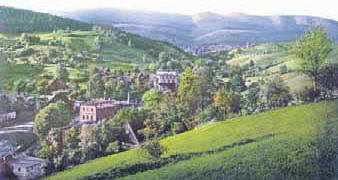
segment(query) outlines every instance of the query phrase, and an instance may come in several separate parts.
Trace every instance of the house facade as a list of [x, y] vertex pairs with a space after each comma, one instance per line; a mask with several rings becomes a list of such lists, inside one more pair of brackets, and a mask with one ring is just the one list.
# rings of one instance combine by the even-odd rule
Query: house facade
[[113, 117], [120, 108], [120, 106], [116, 101], [110, 100], [96, 100], [98, 101], [87, 102], [89, 103], [84, 103], [80, 108], [80, 121], [98, 121], [112, 117]]
[[155, 88], [162, 92], [169, 91], [173, 92], [177, 92], [178, 88], [179, 78], [179, 72], [176, 70], [158, 70], [155, 76], [153, 76], [152, 83], [154, 88]]

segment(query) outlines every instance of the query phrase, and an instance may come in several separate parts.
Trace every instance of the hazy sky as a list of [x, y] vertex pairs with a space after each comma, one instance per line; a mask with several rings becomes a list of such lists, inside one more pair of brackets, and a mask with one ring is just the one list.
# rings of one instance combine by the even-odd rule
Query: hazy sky
[[100, 7], [108, 7], [126, 9], [134, 9], [185, 14], [189, 15], [201, 12], [210, 11], [222, 14], [227, 14], [233, 12], [241, 12], [250, 14], [265, 15], [308, 15], [324, 17], [338, 20], [338, 3], [333, 0], [0, 0], [0, 5], [12, 6], [20, 8], [30, 9], [38, 11], [55, 13], [62, 11], [69, 11], [83, 9], [90, 9]]

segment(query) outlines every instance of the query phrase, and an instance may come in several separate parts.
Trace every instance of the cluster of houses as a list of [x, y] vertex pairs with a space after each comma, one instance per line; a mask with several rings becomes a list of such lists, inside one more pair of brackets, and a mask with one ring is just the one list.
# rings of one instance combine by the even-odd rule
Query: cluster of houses
[[207, 54], [211, 52], [232, 51], [231, 50], [242, 48], [248, 48], [256, 45], [253, 43], [248, 42], [245, 44], [206, 44], [196, 47], [191, 45], [189, 46], [185, 46], [181, 47], [184, 51], [188, 52], [196, 56], [202, 56]]
[[[73, 127], [79, 128], [84, 124], [97, 124], [98, 122], [106, 120], [113, 117], [119, 110], [125, 107], [137, 107], [139, 103], [133, 102], [129, 99], [129, 92], [128, 95], [128, 99], [124, 101], [118, 101], [110, 99], [98, 99], [86, 102], [74, 102], [70, 103], [73, 109], [77, 112], [77, 116], [69, 126], [62, 128], [66, 130]], [[44, 172], [44, 168], [46, 165], [46, 161], [42, 159], [27, 156], [23, 155], [19, 156], [15, 155], [8, 155], [0, 159], [0, 166], [6, 164], [19, 179], [33, 179], [41, 176]], [[176, 70], [158, 70], [156, 74], [150, 76], [150, 84], [152, 88], [155, 88], [162, 92], [177, 92], [179, 80], [179, 72]], [[47, 99], [47, 102], [54, 102], [60, 100], [67, 102], [70, 101], [67, 96], [68, 92], [68, 88], [65, 83], [59, 80], [54, 80], [47, 89], [47, 94], [41, 97]], [[123, 126], [130, 139], [131, 147], [140, 146], [139, 140], [140, 138], [138, 131], [143, 128], [144, 125], [137, 122], [132, 123], [126, 122]], [[14, 112], [0, 115], [0, 123], [12, 120], [16, 118], [16, 113]]]

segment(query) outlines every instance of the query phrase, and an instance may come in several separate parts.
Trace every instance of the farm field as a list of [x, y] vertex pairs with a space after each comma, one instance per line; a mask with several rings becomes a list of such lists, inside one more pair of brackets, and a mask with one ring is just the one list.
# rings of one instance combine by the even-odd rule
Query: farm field
[[[260, 71], [258, 75], [253, 77], [247, 77], [253, 81], [266, 77], [270, 77], [276, 74], [280, 74], [282, 78], [287, 84], [290, 88], [292, 92], [296, 92], [302, 89], [306, 86], [311, 86], [311, 80], [306, 76], [299, 72], [300, 67], [298, 63], [299, 59], [293, 54], [292, 49], [292, 43], [288, 43], [284, 44], [264, 44], [251, 47], [243, 49], [239, 52], [234, 53], [233, 57], [226, 62], [230, 65], [248, 66], [251, 60]], [[338, 63], [338, 59], [336, 58], [338, 53], [338, 46], [334, 44], [332, 51], [329, 55], [327, 62], [329, 64]], [[280, 73], [280, 69], [282, 66], [286, 66], [288, 72], [282, 74]]]
[[160, 160], [152, 161], [140, 157], [137, 149], [97, 159], [69, 170], [45, 178], [51, 180], [99, 179], [224, 179], [266, 179], [321, 179], [329, 177], [334, 177], [335, 149], [338, 121], [338, 100], [290, 107], [245, 117], [233, 119], [204, 126], [204, 127], [162, 140], [161, 144], [169, 149]]

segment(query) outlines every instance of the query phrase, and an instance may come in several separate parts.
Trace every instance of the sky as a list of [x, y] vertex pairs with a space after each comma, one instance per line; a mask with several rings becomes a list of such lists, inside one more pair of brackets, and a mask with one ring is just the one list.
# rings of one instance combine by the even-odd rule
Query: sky
[[101, 7], [140, 10], [145, 10], [159, 12], [175, 13], [189, 15], [209, 11], [221, 14], [227, 14], [235, 12], [239, 12], [256, 15], [307, 15], [316, 16], [338, 20], [338, 10], [334, 0], [257, 0], [0, 0], [0, 5], [9, 6], [37, 11], [57, 14], [60, 12], [65, 12], [77, 10], [100, 8]]

